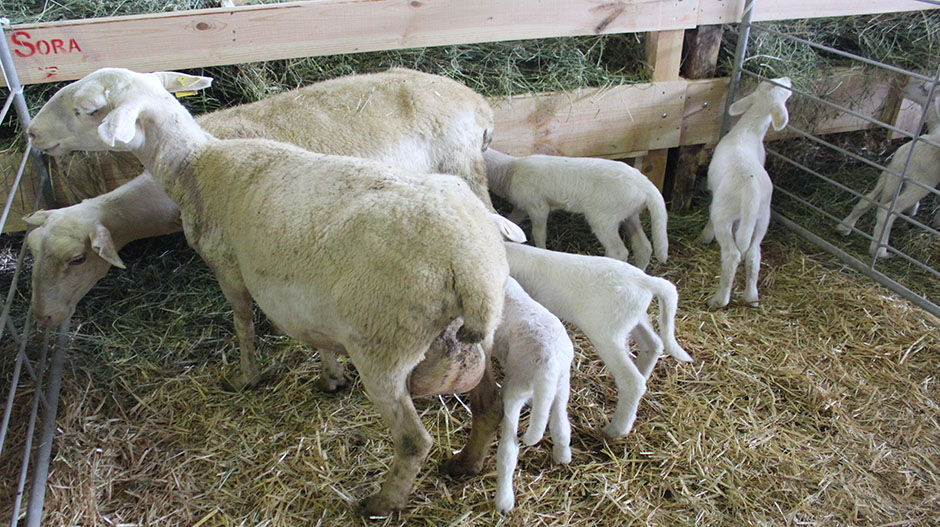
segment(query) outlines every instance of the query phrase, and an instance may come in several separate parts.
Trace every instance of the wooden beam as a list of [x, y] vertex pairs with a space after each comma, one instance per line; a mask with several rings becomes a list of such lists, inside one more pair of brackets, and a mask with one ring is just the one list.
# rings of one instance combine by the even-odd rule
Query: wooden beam
[[[927, 3], [914, 0], [779, 0], [775, 1], [761, 0], [756, 3], [753, 20], [758, 21], [847, 16], [924, 10], [938, 8]], [[700, 0], [697, 25], [726, 24], [740, 22], [746, 0]]]
[[624, 0], [604, 3], [597, 0], [475, 0], [321, 0], [189, 11], [13, 26], [6, 33], [21, 84], [73, 80], [103, 66], [119, 66], [141, 71], [188, 68], [323, 55], [467, 43], [583, 35], [679, 29], [695, 26], [697, 2], [676, 0]]
[[[678, 80], [681, 62], [684, 37], [684, 30], [671, 30], [651, 33], [647, 35], [647, 59], [649, 66], [652, 70], [651, 77], [654, 83]], [[668, 149], [652, 149], [636, 160], [637, 168], [642, 172], [663, 192], [668, 154]]]

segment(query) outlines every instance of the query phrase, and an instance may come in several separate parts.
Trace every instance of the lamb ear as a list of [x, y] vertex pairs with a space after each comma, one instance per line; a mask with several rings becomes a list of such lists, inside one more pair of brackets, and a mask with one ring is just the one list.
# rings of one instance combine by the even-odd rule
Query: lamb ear
[[788, 122], [788, 111], [784, 103], [775, 103], [771, 111], [772, 123], [774, 130], [779, 131], [785, 128]]
[[40, 209], [27, 216], [23, 217], [23, 219], [27, 224], [35, 226], [42, 226], [48, 218], [52, 212], [46, 210]]
[[112, 110], [104, 119], [98, 127], [98, 133], [100, 138], [111, 147], [115, 147], [118, 142], [125, 144], [131, 143], [137, 134], [137, 129], [136, 122], [141, 109], [139, 105], [131, 103], [127, 103]]
[[753, 94], [749, 94], [749, 95], [742, 98], [732, 104], [729, 109], [729, 115], [734, 116], [741, 115], [750, 108], [753, 103]]
[[152, 72], [168, 92], [174, 93], [184, 91], [193, 92], [207, 88], [212, 84], [214, 78], [192, 75], [170, 71]]
[[491, 213], [490, 215], [497, 227], [499, 231], [507, 240], [520, 243], [524, 243], [527, 239], [523, 230], [517, 225], [501, 215]]
[[110, 233], [107, 228], [98, 223], [94, 232], [90, 235], [91, 245], [92, 249], [96, 251], [104, 260], [113, 265], [122, 269], [126, 268], [122, 261], [118, 255], [112, 239]]

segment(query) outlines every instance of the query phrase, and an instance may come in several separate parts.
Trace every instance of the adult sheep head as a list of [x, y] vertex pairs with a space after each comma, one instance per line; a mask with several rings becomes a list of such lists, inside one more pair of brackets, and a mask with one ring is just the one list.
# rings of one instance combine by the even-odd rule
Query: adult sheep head
[[27, 243], [34, 257], [31, 306], [33, 316], [40, 324], [49, 326], [59, 324], [73, 313], [79, 300], [105, 275], [111, 265], [124, 268], [108, 229], [98, 221], [74, 214], [69, 215], [56, 211], [40, 210], [25, 218], [26, 222], [37, 227], [27, 235]]
[[[32, 121], [28, 129], [28, 135], [34, 147], [48, 154], [57, 156], [78, 150], [94, 151], [117, 150], [131, 150], [143, 144], [143, 132], [136, 121], [143, 106], [134, 98], [143, 95], [170, 99], [170, 93], [205, 88], [211, 84], [211, 78], [194, 76], [175, 72], [161, 72], [142, 74], [119, 68], [102, 68], [61, 89], [45, 104]], [[137, 89], [131, 90], [126, 89], [132, 84]]]

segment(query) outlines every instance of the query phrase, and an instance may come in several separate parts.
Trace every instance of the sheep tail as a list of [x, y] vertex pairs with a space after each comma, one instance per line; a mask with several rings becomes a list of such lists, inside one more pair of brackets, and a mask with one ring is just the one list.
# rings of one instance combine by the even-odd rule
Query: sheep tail
[[650, 214], [651, 226], [655, 256], [659, 262], [664, 263], [667, 261], [668, 253], [668, 245], [667, 224], [668, 216], [664, 201], [658, 190], [653, 189], [647, 198], [646, 202], [646, 206]]
[[504, 283], [471, 270], [464, 273], [456, 273], [454, 287], [462, 307], [463, 324], [455, 336], [460, 342], [469, 344], [481, 343], [486, 350], [490, 349], [497, 324], [501, 318], [504, 295]]
[[532, 406], [530, 412], [529, 423], [525, 433], [522, 438], [524, 444], [530, 446], [539, 442], [544, 435], [549, 419], [550, 413], [552, 409], [555, 397], [556, 384], [547, 382], [548, 380], [543, 378], [541, 382], [536, 382], [532, 400]]
[[656, 277], [650, 277], [649, 286], [659, 303], [659, 332], [664, 348], [665, 353], [683, 362], [692, 362], [692, 358], [677, 342], [674, 335], [675, 323], [675, 316], [677, 311], [678, 295], [675, 286], [667, 280]]

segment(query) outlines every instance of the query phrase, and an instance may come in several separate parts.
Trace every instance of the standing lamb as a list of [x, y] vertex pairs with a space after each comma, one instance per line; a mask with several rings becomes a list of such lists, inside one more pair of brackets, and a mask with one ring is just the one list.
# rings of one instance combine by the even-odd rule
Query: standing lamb
[[[879, 242], [885, 230], [884, 242], [887, 246], [891, 229], [898, 214], [902, 212], [913, 216], [917, 212], [920, 200], [929, 194], [940, 182], [940, 149], [922, 140], [916, 141], [912, 140], [897, 148], [885, 170], [881, 172], [874, 189], [859, 200], [847, 217], [837, 225], [836, 231], [843, 236], [850, 235], [858, 219], [873, 207], [878, 206], [869, 252], [872, 256], [887, 257], [891, 255]], [[929, 83], [910, 80], [901, 90], [901, 95], [919, 104], [924, 109], [928, 133], [920, 137], [940, 145], [940, 101], [937, 96], [940, 90], [935, 90], [934, 96], [928, 105]], [[902, 181], [899, 176], [910, 158], [903, 187], [899, 192]], [[933, 227], [940, 230], [940, 210], [933, 219]], [[887, 210], [897, 193], [897, 198], [893, 212], [889, 218]]]
[[[662, 195], [652, 182], [639, 171], [625, 163], [603, 159], [537, 155], [514, 157], [489, 148], [484, 154], [490, 190], [509, 201], [515, 208], [510, 216], [511, 220], [518, 223], [527, 215], [532, 219], [533, 238], [537, 247], [546, 248], [547, 219], [551, 210], [561, 209], [584, 215], [592, 230], [604, 247], [606, 256], [626, 261], [629, 253], [620, 236], [620, 225], [625, 224], [637, 267], [646, 270], [654, 247], [657, 260], [666, 262], [668, 250], [667, 214]], [[650, 212], [653, 241], [652, 247], [644, 232], [638, 216], [645, 208]]]
[[[171, 72], [144, 74], [107, 67], [59, 90], [35, 117], [28, 131], [36, 148], [55, 156], [74, 150], [123, 150], [133, 152], [180, 208], [186, 239], [209, 264], [233, 310], [239, 346], [253, 350], [252, 300], [286, 334], [309, 345], [346, 349], [371, 400], [391, 429], [395, 457], [381, 491], [361, 502], [361, 512], [381, 515], [404, 506], [431, 442], [409, 396], [408, 377], [433, 341], [453, 319], [462, 316], [465, 322], [456, 335], [461, 341], [490, 343], [500, 318], [508, 269], [501, 239], [486, 208], [463, 181], [453, 176], [428, 177], [372, 161], [307, 152], [291, 145], [256, 139], [218, 140], [203, 130], [169, 92], [207, 86], [210, 80]], [[486, 374], [470, 397], [476, 426], [471, 440], [492, 438], [491, 430], [477, 432], [475, 419], [498, 410], [498, 403], [483, 409], [478, 404], [492, 401], [496, 386]], [[485, 448], [468, 444], [464, 451], [474, 453]], [[457, 464], [478, 462], [464, 457]]]
[[[378, 159], [417, 172], [453, 173], [465, 179], [477, 195], [489, 205], [483, 152], [492, 134], [492, 111], [485, 99], [474, 91], [451, 79], [410, 70], [397, 68], [380, 73], [342, 77], [276, 95], [264, 100], [200, 116], [197, 122], [219, 138], [266, 138], [292, 143], [306, 149], [326, 153]], [[117, 252], [126, 242], [181, 230], [178, 208], [146, 171], [140, 177], [109, 193], [60, 210], [40, 211], [25, 219], [35, 227], [27, 238], [34, 259], [31, 308], [37, 321], [46, 325], [56, 325], [73, 313], [78, 302], [112, 265], [123, 266]], [[345, 383], [342, 367], [327, 350], [322, 350], [324, 370], [317, 386], [330, 392]], [[261, 377], [254, 356], [242, 356], [240, 373], [226, 382], [238, 390], [254, 383]], [[439, 345], [452, 350], [457, 343], [450, 340]], [[431, 369], [444, 367], [442, 362]]]
[[[627, 435], [634, 424], [639, 402], [646, 390], [646, 382], [661, 351], [681, 361], [691, 362], [692, 358], [675, 342], [674, 323], [678, 299], [675, 285], [664, 279], [650, 276], [630, 264], [609, 258], [550, 251], [506, 241], [506, 251], [512, 276], [532, 298], [557, 316], [578, 326], [590, 340], [615, 379], [620, 398], [612, 421], [603, 431], [608, 437], [615, 438]], [[652, 330], [647, 313], [650, 302], [655, 295], [659, 302], [659, 338]], [[636, 365], [629, 358], [628, 339], [633, 336], [638, 348]]]
[[763, 144], [763, 139], [770, 126], [779, 131], [787, 125], [788, 115], [785, 103], [792, 93], [789, 89], [791, 82], [788, 77], [761, 82], [752, 93], [733, 103], [729, 109], [731, 115], [741, 115], [740, 119], [716, 146], [708, 171], [708, 187], [713, 195], [710, 210], [710, 219], [701, 235], [702, 242], [709, 243], [716, 237], [721, 249], [721, 273], [717, 291], [707, 302], [711, 308], [724, 307], [729, 303], [733, 280], [742, 255], [745, 259], [746, 273], [746, 285], [743, 297], [748, 306], [758, 305], [757, 283], [760, 264], [760, 244], [769, 226], [771, 197], [773, 185], [764, 167], [766, 153]]
[[532, 402], [529, 425], [522, 439], [526, 445], [534, 445], [543, 437], [546, 426], [550, 421], [553, 444], [553, 460], [559, 464], [567, 464], [571, 460], [570, 441], [570, 424], [568, 420], [567, 409], [570, 387], [570, 370], [573, 357], [573, 346], [565, 328], [559, 319], [531, 298], [514, 279], [510, 278], [506, 284], [503, 318], [495, 333], [492, 354], [499, 361], [504, 373], [502, 392], [504, 415], [502, 422], [497, 458], [497, 476], [496, 509], [505, 512], [515, 507], [512, 481], [519, 450], [517, 435], [520, 413], [524, 403]]

